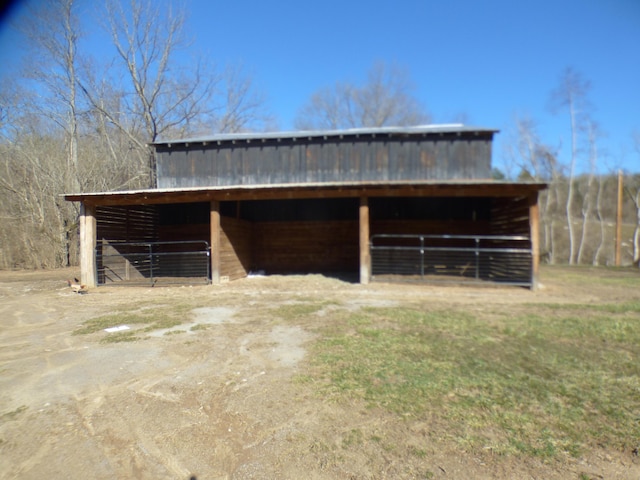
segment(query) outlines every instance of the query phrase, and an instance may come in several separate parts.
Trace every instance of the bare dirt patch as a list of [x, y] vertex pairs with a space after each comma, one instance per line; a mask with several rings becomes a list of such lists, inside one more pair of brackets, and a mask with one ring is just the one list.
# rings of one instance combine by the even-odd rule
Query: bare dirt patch
[[[188, 479], [355, 478], [640, 478], [640, 465], [633, 453], [598, 449], [585, 456], [549, 461], [494, 455], [488, 452], [467, 451], [460, 445], [443, 439], [442, 423], [437, 417], [414, 422], [353, 402], [328, 402], [304, 381], [310, 346], [318, 337], [318, 326], [330, 312], [399, 305], [419, 300], [439, 308], [456, 305], [484, 313], [537, 303], [593, 303], [640, 300], [640, 291], [620, 287], [619, 278], [636, 272], [599, 273], [596, 280], [589, 269], [543, 269], [542, 288], [536, 292], [514, 288], [372, 284], [365, 287], [315, 275], [304, 276], [251, 278], [219, 286], [145, 288], [100, 287], [84, 295], [73, 294], [64, 281], [78, 272], [64, 270], [44, 272], [0, 272], [0, 478]], [[156, 329], [131, 325], [135, 341], [104, 343], [109, 334], [101, 330], [87, 334], [72, 334], [88, 321], [120, 312], [140, 311], [149, 322], [169, 308], [180, 324]], [[311, 299], [320, 308], [305, 313], [303, 308]], [[300, 307], [293, 323], [286, 314]]]

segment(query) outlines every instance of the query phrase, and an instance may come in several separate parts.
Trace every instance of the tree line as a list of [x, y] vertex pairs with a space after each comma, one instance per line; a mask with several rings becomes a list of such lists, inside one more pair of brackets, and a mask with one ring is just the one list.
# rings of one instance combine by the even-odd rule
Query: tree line
[[[614, 265], [616, 261], [616, 224], [619, 215], [623, 226], [621, 237], [620, 264], [639, 264], [640, 258], [640, 173], [625, 172], [622, 186], [618, 181], [619, 173], [603, 171], [598, 145], [602, 132], [593, 115], [593, 108], [589, 100], [590, 82], [574, 69], [568, 67], [560, 76], [557, 86], [549, 93], [552, 112], [565, 116], [569, 126], [570, 138], [567, 159], [563, 162], [560, 157], [559, 148], [541, 138], [537, 123], [529, 117], [516, 117], [512, 123], [506, 154], [509, 173], [504, 176], [523, 181], [529, 180], [547, 182], [548, 188], [540, 194], [541, 236], [540, 240], [542, 260], [551, 263]], [[635, 153], [640, 159], [640, 131], [632, 134]], [[619, 212], [618, 199], [622, 195], [622, 204]]]
[[[78, 16], [82, 3], [75, 0], [48, 0], [37, 5], [20, 28], [29, 46], [29, 63], [21, 70], [4, 76], [0, 89], [0, 268], [51, 268], [77, 263], [78, 205], [62, 200], [62, 193], [137, 189], [155, 187], [154, 161], [148, 144], [161, 139], [180, 138], [204, 134], [275, 130], [278, 122], [268, 111], [266, 97], [255, 87], [253, 80], [240, 65], [216, 66], [209, 58], [193, 55], [185, 29], [185, 11], [162, 8], [151, 0], [106, 0], [100, 14], [102, 35], [107, 38], [112, 55], [96, 58], [86, 53], [86, 43], [93, 32], [85, 32]], [[590, 169], [588, 174], [578, 173], [583, 156], [597, 164], [597, 127], [587, 114], [588, 83], [573, 71], [567, 71], [553, 95], [557, 107], [566, 111], [572, 126], [571, 160], [565, 166], [559, 162], [557, 152], [538, 137], [534, 122], [517, 118], [510, 156], [516, 179], [549, 182], [550, 188], [541, 195], [542, 234], [541, 243], [545, 261], [554, 262], [611, 264], [611, 223], [614, 216], [613, 177]], [[298, 129], [329, 129], [427, 124], [432, 118], [414, 94], [415, 88], [406, 69], [380, 62], [373, 65], [362, 85], [340, 82], [316, 91], [300, 109], [294, 123]], [[625, 262], [639, 259], [640, 177], [629, 175], [626, 179], [625, 222], [632, 227], [625, 246]], [[497, 177], [512, 177], [508, 172], [496, 172]], [[635, 142], [640, 155], [640, 136]]]
[[87, 35], [79, 21], [79, 8], [87, 7], [74, 0], [48, 0], [37, 4], [19, 27], [29, 46], [27, 66], [12, 76], [5, 76], [0, 87], [0, 240], [0, 268], [26, 267], [31, 268], [64, 266], [75, 262], [78, 207], [60, 198], [61, 193], [149, 188], [155, 185], [154, 163], [148, 144], [164, 137], [183, 137], [209, 128], [222, 133], [264, 128], [271, 121], [262, 96], [252, 85], [252, 79], [238, 66], [217, 67], [204, 58], [190, 57], [188, 62], [180, 62], [180, 56], [189, 53], [189, 40], [184, 33], [185, 17], [183, 11], [163, 10], [157, 3], [146, 0], [107, 0], [100, 12], [102, 35], [108, 39], [113, 56], [96, 59], [84, 53]]

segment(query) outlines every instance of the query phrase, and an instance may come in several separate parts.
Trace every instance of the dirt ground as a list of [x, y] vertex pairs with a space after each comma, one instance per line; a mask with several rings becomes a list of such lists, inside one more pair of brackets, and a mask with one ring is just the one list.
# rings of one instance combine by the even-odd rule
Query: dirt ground
[[[294, 379], [304, 371], [308, 345], [315, 340], [314, 324], [323, 320], [319, 313], [293, 325], [273, 317], [272, 309], [301, 297], [326, 300], [332, 307], [354, 310], [369, 305], [395, 305], [419, 297], [438, 306], [456, 303], [474, 308], [535, 302], [609, 302], [640, 297], [640, 292], [622, 292], [614, 285], [590, 282], [580, 291], [566, 288], [556, 274], [548, 280], [543, 269], [542, 288], [534, 292], [516, 287], [492, 288], [384, 284], [358, 285], [317, 275], [250, 278], [218, 286], [170, 287], [101, 287], [79, 296], [66, 287], [65, 279], [79, 273], [75, 269], [40, 272], [0, 272], [0, 479], [336, 479], [402, 478], [489, 479], [535, 478], [554, 479], [640, 479], [640, 461], [629, 452], [593, 451], [588, 457], [547, 462], [529, 461], [468, 452], [438, 439], [438, 418], [430, 422], [399, 421], [396, 417], [357, 405], [323, 401], [309, 386]], [[144, 340], [121, 343], [100, 343], [106, 332], [71, 335], [85, 321], [120, 310], [166, 305], [175, 302], [195, 305], [185, 313], [185, 323], [172, 331], [147, 332]], [[384, 431], [386, 448], [367, 440]], [[402, 454], [418, 447], [423, 455]], [[197, 323], [208, 328], [190, 330]]]

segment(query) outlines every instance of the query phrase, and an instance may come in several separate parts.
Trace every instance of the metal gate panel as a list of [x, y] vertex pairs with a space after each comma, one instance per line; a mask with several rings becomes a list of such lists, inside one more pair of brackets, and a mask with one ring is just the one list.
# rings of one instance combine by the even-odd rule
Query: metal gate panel
[[200, 283], [205, 284], [210, 282], [210, 245], [205, 241], [145, 242], [123, 242], [102, 240], [96, 247], [95, 253], [99, 285], [130, 285], [134, 284], [145, 285], [194, 284]]
[[442, 282], [493, 282], [512, 285], [532, 286], [532, 256], [530, 239], [525, 236], [493, 235], [422, 235], [378, 234], [371, 237], [370, 243], [372, 263], [372, 277], [392, 280]]

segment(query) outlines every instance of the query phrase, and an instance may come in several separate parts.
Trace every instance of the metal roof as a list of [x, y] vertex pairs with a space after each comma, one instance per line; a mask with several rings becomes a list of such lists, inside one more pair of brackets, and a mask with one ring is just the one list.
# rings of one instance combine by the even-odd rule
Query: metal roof
[[155, 141], [150, 145], [165, 145], [169, 146], [178, 144], [244, 141], [258, 141], [309, 138], [334, 138], [383, 135], [392, 136], [431, 135], [458, 133], [494, 134], [500, 130], [491, 128], [468, 126], [461, 124], [434, 124], [432, 125], [425, 125], [398, 127], [357, 128], [337, 130], [322, 130], [267, 132], [215, 134], [206, 136]]

